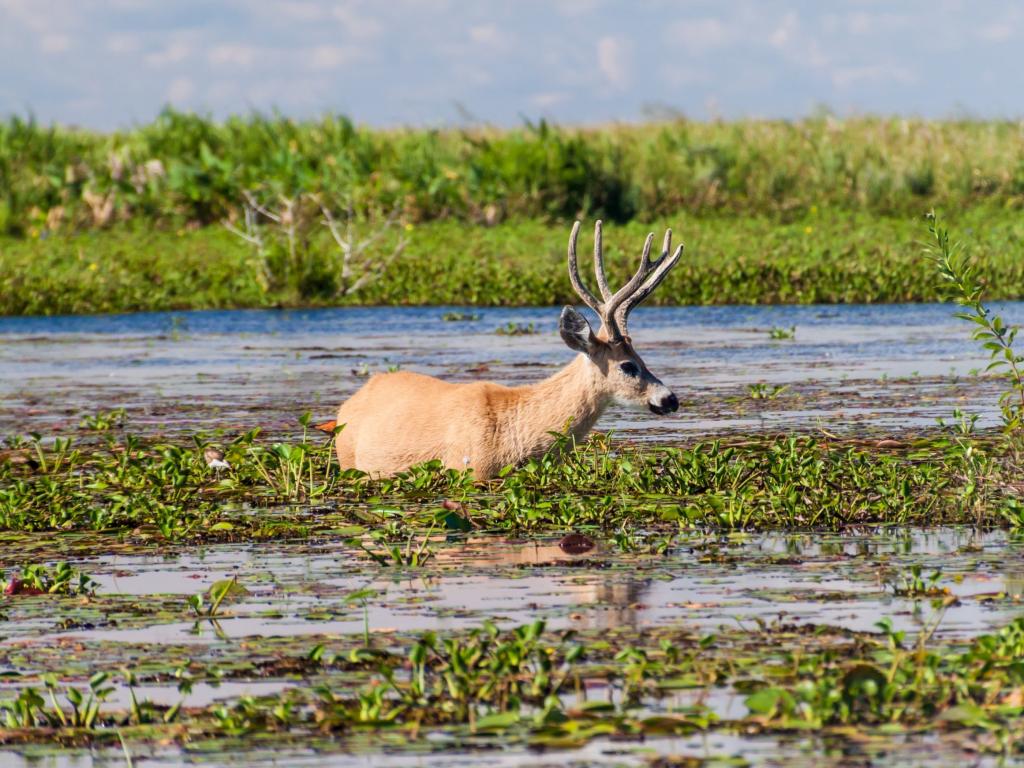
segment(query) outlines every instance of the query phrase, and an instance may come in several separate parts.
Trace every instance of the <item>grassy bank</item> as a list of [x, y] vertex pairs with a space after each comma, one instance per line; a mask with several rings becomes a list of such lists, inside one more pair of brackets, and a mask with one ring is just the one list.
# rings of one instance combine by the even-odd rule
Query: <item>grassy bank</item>
[[[107, 229], [29, 239], [0, 238], [0, 312], [7, 315], [79, 313], [173, 309], [358, 304], [548, 305], [576, 301], [564, 271], [568, 221], [517, 220], [489, 227], [442, 220], [392, 229], [379, 243], [381, 253], [389, 253], [398, 236], [408, 240], [405, 250], [378, 280], [349, 295], [341, 295], [341, 255], [325, 229], [313, 233], [307, 250], [295, 263], [262, 256], [222, 227], [168, 229], [129, 223]], [[920, 216], [883, 217], [834, 209], [814, 209], [798, 220], [786, 224], [767, 216], [740, 217], [675, 215], [644, 224], [637, 222], [606, 228], [605, 251], [617, 280], [624, 280], [633, 267], [646, 231], [671, 225], [687, 245], [682, 263], [649, 300], [654, 304], [797, 303], [930, 301], [943, 298], [933, 266], [920, 256], [924, 227]], [[951, 212], [947, 219], [968, 241], [990, 300], [1024, 296], [1024, 260], [1020, 259], [1024, 221], [1016, 210], [987, 206]], [[580, 248], [589, 249], [589, 232]]]
[[797, 217], [815, 206], [892, 215], [914, 213], [931, 206], [949, 210], [987, 201], [1018, 206], [1024, 201], [1024, 147], [1020, 123], [823, 117], [796, 121], [691, 122], [686, 120], [580, 129], [539, 124], [516, 129], [368, 130], [338, 115], [301, 123], [281, 117], [237, 117], [222, 123], [168, 110], [151, 123], [109, 134], [42, 126], [15, 118], [0, 123], [0, 231], [15, 234], [105, 226], [122, 220], [214, 222], [239, 210], [247, 190], [294, 196], [302, 192], [351, 197], [359, 210], [399, 205], [412, 222], [444, 218], [493, 223], [512, 217], [569, 218], [580, 214], [620, 221], [657, 218], [679, 210]]

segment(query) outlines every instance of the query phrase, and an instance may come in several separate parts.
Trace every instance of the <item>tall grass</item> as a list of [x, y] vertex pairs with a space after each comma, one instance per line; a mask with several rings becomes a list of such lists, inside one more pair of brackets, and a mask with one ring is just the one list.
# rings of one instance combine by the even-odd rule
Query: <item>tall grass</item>
[[509, 217], [601, 216], [611, 220], [652, 219], [679, 211], [800, 216], [817, 206], [886, 214], [918, 213], [930, 205], [952, 210], [986, 200], [1017, 207], [1024, 202], [1024, 124], [1005, 121], [933, 121], [868, 118], [837, 120], [825, 115], [800, 121], [672, 122], [580, 128], [556, 127], [543, 122], [511, 130], [370, 130], [334, 114], [302, 123], [282, 116], [253, 115], [216, 122], [197, 115], [167, 110], [151, 123], [123, 132], [99, 133], [45, 125], [16, 117], [0, 123], [0, 234], [37, 235], [50, 231], [106, 226], [118, 220], [138, 218], [203, 226], [238, 214], [246, 190], [289, 195], [345, 192], [361, 208], [400, 206], [412, 221], [448, 218], [491, 224]]

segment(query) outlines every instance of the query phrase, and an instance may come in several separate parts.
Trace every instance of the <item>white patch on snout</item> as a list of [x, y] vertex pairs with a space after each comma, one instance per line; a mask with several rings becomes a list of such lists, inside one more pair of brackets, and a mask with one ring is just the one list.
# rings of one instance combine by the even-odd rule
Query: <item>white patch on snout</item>
[[672, 395], [672, 391], [667, 387], [663, 385], [659, 385], [649, 397], [648, 404], [658, 407], [661, 407], [661, 403], [666, 399]]

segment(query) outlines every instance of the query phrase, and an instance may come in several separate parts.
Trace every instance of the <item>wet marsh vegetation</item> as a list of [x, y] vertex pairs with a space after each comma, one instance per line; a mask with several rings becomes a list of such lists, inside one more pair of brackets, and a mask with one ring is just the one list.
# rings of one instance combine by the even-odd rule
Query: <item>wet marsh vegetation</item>
[[64, 439], [15, 441], [3, 454], [3, 547], [9, 572], [4, 601], [2, 739], [23, 754], [130, 748], [137, 757], [213, 759], [244, 748], [247, 760], [285, 748], [306, 755], [383, 753], [416, 761], [424, 752], [538, 750], [543, 754], [604, 742], [619, 760], [643, 765], [665, 750], [712, 762], [734, 756], [708, 750], [708, 734], [728, 734], [736, 751], [748, 743], [780, 758], [807, 750], [807, 732], [825, 755], [898, 753], [928, 731], [935, 755], [1013, 752], [1021, 724], [1024, 563], [1016, 447], [1001, 438], [972, 438], [969, 454], [961, 436], [935, 436], [898, 447], [768, 436], [669, 448], [631, 445], [602, 438], [540, 458], [486, 486], [427, 466], [384, 482], [337, 471], [322, 438], [272, 444], [251, 433], [221, 443], [230, 470], [208, 468], [199, 447], [131, 434], [120, 414], [97, 414]]
[[[92, 363], [67, 358], [66, 332], [15, 325], [6, 349], [35, 378], [9, 382], [1, 417], [9, 436], [0, 455], [0, 539], [6, 576], [0, 651], [0, 736], [12, 756], [161, 764], [189, 760], [214, 764], [290, 759], [296, 762], [534, 764], [655, 765], [1002, 759], [1014, 755], [1024, 720], [1021, 607], [1024, 579], [1019, 443], [994, 429], [1003, 382], [992, 375], [947, 372], [981, 367], [975, 351], [948, 333], [917, 335], [914, 311], [926, 327], [947, 307], [905, 309], [897, 332], [884, 308], [856, 315], [794, 309], [741, 318], [720, 356], [693, 334], [696, 378], [681, 421], [653, 434], [624, 411], [612, 412], [616, 431], [542, 456], [488, 484], [428, 465], [384, 481], [338, 470], [327, 440], [295, 403], [321, 399], [299, 381], [333, 389], [359, 386], [361, 350], [334, 351], [299, 317], [297, 334], [283, 324], [266, 340], [251, 329], [244, 381], [225, 360], [228, 316], [95, 320], [115, 325], [72, 338], [93, 349]], [[434, 330], [454, 325], [439, 312], [408, 353], [395, 347], [386, 365], [440, 364], [462, 375], [540, 376], [558, 351], [540, 334], [498, 337], [492, 329], [534, 316], [483, 311], [444, 340]], [[112, 410], [79, 410], [121, 355], [139, 356], [135, 374], [110, 387], [122, 404]], [[480, 360], [468, 336], [508, 345], [486, 371], [466, 371], [460, 360]], [[967, 417], [935, 427], [933, 413], [977, 406], [983, 428]], [[400, 317], [366, 348], [386, 348], [407, 332]], [[296, 365], [295, 383], [276, 392], [261, 377]], [[718, 438], [699, 437], [694, 426], [718, 420]], [[208, 467], [208, 447], [219, 448], [228, 468]], [[335, 382], [309, 375], [320, 366], [334, 366]], [[159, 404], [145, 394], [155, 378], [163, 381]], [[661, 321], [648, 315], [656, 358]], [[220, 393], [253, 392], [226, 408]], [[276, 412], [265, 430], [241, 428]], [[902, 429], [892, 429], [887, 411], [902, 413]], [[927, 369], [924, 358], [939, 354], [942, 369]], [[43, 389], [59, 408], [32, 401]], [[730, 374], [753, 366], [749, 384]]]
[[[919, 254], [919, 217], [932, 206], [948, 212], [959, 231], [970, 232], [987, 279], [989, 299], [1021, 296], [1024, 270], [1016, 256], [1023, 238], [1024, 164], [1020, 123], [1009, 121], [939, 121], [818, 116], [798, 121], [696, 122], [680, 118], [639, 125], [562, 127], [541, 122], [516, 129], [371, 130], [337, 114], [300, 122], [281, 116], [244, 115], [221, 122], [168, 109], [151, 123], [108, 134], [45, 125], [16, 117], [0, 120], [0, 313], [16, 315], [289, 306], [469, 304], [483, 306], [541, 306], [575, 300], [562, 271], [567, 221], [605, 218], [613, 279], [620, 279], [633, 262], [637, 238], [670, 225], [687, 244], [687, 270], [676, 270], [652, 301], [666, 305], [934, 301], [942, 296]], [[386, 272], [387, 279], [362, 279], [361, 265]]]
[[974, 341], [950, 319], [949, 305], [656, 308], [638, 312], [645, 357], [669, 381], [679, 379], [680, 413], [661, 423], [612, 407], [597, 434], [578, 446], [569, 440], [486, 483], [428, 463], [386, 480], [338, 469], [328, 438], [312, 428], [374, 371], [409, 367], [461, 380], [537, 381], [565, 361], [552, 337], [554, 311], [474, 307], [164, 314], [83, 318], [10, 318], [1, 321], [0, 555], [5, 573], [0, 611], [0, 741], [6, 759], [28, 763], [240, 764], [689, 765], [1014, 762], [1024, 733], [1024, 448], [1019, 429], [1024, 390], [1012, 329], [1024, 305], [986, 306], [975, 269], [934, 225], [932, 261], [976, 331]]

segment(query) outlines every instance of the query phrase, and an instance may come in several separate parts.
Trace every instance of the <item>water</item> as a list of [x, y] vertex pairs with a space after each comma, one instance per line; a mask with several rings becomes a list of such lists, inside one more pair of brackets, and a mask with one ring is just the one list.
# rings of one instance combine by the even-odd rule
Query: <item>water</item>
[[[73, 564], [91, 573], [100, 584], [93, 627], [60, 629], [55, 626], [82, 611], [72, 599], [56, 610], [45, 598], [9, 601], [0, 658], [4, 679], [0, 692], [21, 686], [19, 677], [57, 666], [82, 680], [98, 667], [164, 668], [185, 661], [196, 666], [255, 664], [252, 674], [218, 684], [201, 683], [184, 699], [188, 707], [319, 683], [316, 674], [299, 679], [277, 676], [264, 666], [282, 653], [323, 643], [330, 647], [361, 642], [365, 632], [379, 648], [426, 630], [449, 631], [476, 626], [488, 619], [507, 629], [543, 616], [552, 629], [574, 629], [592, 640], [629, 633], [722, 633], [776, 622], [870, 632], [882, 615], [913, 637], [938, 625], [936, 640], [968, 639], [1024, 614], [1024, 542], [1004, 532], [945, 529], [683, 537], [664, 554], [629, 554], [598, 540], [589, 551], [568, 553], [560, 539], [435, 538], [435, 559], [423, 570], [379, 569], [356, 549], [338, 542], [219, 545], [150, 554], [77, 558]], [[739, 757], [762, 764], [825, 765], [854, 746], [846, 741], [831, 759], [827, 736], [756, 736], [719, 732], [633, 742], [598, 739], [579, 749], [535, 753], [516, 746], [480, 753], [442, 733], [426, 735], [415, 749], [355, 751], [344, 740], [271, 752], [212, 753], [139, 745], [134, 754], [152, 765], [174, 765], [197, 758], [210, 765], [270, 764], [363, 766], [484, 765], [496, 767], [542, 765], [644, 766], [652, 755], [685, 755], [714, 761]], [[922, 733], [864, 743], [864, 750], [879, 749], [890, 764], [913, 765], [956, 758], [956, 734], [933, 742]], [[725, 688], [679, 692], [659, 702], [651, 714], [700, 703], [726, 720], [745, 716], [744, 694]], [[185, 618], [184, 598], [231, 576], [250, 594], [228, 602], [216, 621]], [[939, 584], [960, 600], [944, 609], [938, 601], [900, 596], [895, 588], [914, 564], [943, 566]], [[0, 752], [0, 765], [88, 766], [119, 760], [116, 751], [53, 755], [39, 763], [28, 759], [33, 747], [25, 755]], [[135, 695], [168, 706], [183, 699], [173, 683], [141, 685]], [[110, 610], [126, 599], [157, 607], [133, 618], [125, 608]], [[364, 606], [347, 595], [368, 589], [374, 592]], [[110, 706], [126, 706], [128, 691], [118, 688]]]
[[[126, 407], [135, 426], [185, 431], [263, 427], [265, 431], [294, 432], [296, 416], [307, 410], [326, 421], [371, 372], [400, 367], [459, 381], [490, 379], [512, 385], [536, 381], [572, 359], [556, 332], [558, 311], [551, 308], [473, 309], [480, 319], [468, 322], [443, 322], [444, 307], [303, 310], [215, 311], [74, 317], [0, 318], [0, 431], [48, 430], [102, 408]], [[949, 305], [914, 305], [640, 308], [631, 322], [635, 343], [651, 369], [676, 391], [682, 403], [679, 413], [663, 418], [613, 405], [598, 425], [626, 436], [670, 441], [708, 433], [824, 429], [831, 431], [889, 433], [924, 428], [957, 406], [980, 413], [982, 426], [996, 423], [996, 384], [969, 376], [987, 362]], [[767, 401], [750, 399], [748, 386], [758, 382], [788, 388]], [[500, 336], [494, 330], [509, 323], [535, 324], [536, 335]], [[998, 306], [1009, 322], [1024, 320], [1024, 302]], [[771, 328], [796, 328], [795, 339], [775, 341], [768, 334]]]
[[[628, 554], [601, 540], [585, 553], [569, 554], [556, 538], [434, 537], [435, 557], [419, 572], [376, 567], [360, 549], [338, 540], [182, 547], [112, 546], [105, 554], [61, 556], [99, 581], [99, 594], [90, 600], [30, 598], [6, 601], [0, 640], [0, 694], [51, 668], [83, 682], [94, 669], [172, 664], [255, 665], [251, 675], [195, 687], [190, 706], [316, 682], [272, 672], [278, 654], [302, 655], [315, 643], [344, 647], [371, 640], [385, 646], [427, 630], [460, 631], [490, 619], [505, 629], [543, 617], [552, 630], [573, 629], [590, 638], [619, 633], [710, 633], [775, 623], [870, 631], [883, 615], [911, 636], [934, 628], [938, 640], [967, 640], [1024, 614], [1024, 542], [1006, 533], [949, 528], [682, 538], [664, 554]], [[512, 385], [537, 381], [572, 359], [556, 333], [556, 309], [475, 309], [476, 322], [444, 322], [442, 307], [161, 313], [104, 316], [0, 319], [0, 432], [58, 432], [90, 413], [124, 407], [132, 432], [187, 435], [221, 428], [230, 434], [258, 426], [271, 434], [294, 435], [304, 410], [326, 420], [371, 372], [398, 366], [464, 382], [485, 378]], [[598, 425], [630, 439], [668, 443], [730, 433], [822, 430], [847, 435], [897, 436], [926, 429], [957, 407], [981, 414], [981, 424], [995, 424], [998, 383], [969, 373], [987, 362], [948, 305], [655, 308], [636, 311], [632, 336], [650, 368], [676, 390], [683, 407], [666, 419], [613, 406]], [[594, 740], [581, 749], [537, 753], [519, 745], [483, 752], [429, 733], [415, 749], [357, 750], [335, 739], [273, 752], [214, 753], [167, 746], [132, 745], [136, 760], [154, 765], [203, 764], [376, 765], [648, 765], [654, 756], [685, 756], [715, 763], [741, 756], [754, 763], [821, 766], [849, 759], [915, 765], [977, 757], [953, 735], [912, 734], [858, 747], [819, 736], [757, 736], [724, 732], [641, 742]], [[69, 750], [24, 745], [0, 753], [0, 765], [86, 766], [125, 763], [121, 749]], [[943, 568], [939, 585], [958, 599], [947, 606], [898, 594], [898, 585], [914, 565]], [[216, 622], [191, 616], [185, 599], [233, 576], [249, 593], [226, 602]], [[53, 538], [4, 546], [3, 561], [57, 559]], [[722, 688], [703, 702], [725, 718], [743, 717], [742, 695]], [[146, 684], [139, 694], [166, 705], [180, 699], [174, 684]], [[748, 386], [760, 382], [786, 389], [773, 399], [752, 400]], [[509, 323], [535, 324], [535, 335], [500, 336], [494, 330]], [[1024, 320], [1024, 302], [998, 307], [1009, 322]], [[793, 327], [795, 340], [771, 340], [769, 329]], [[685, 691], [664, 706], [691, 704]], [[365, 602], [348, 597], [365, 589], [374, 593]], [[111, 702], [124, 704], [127, 690], [119, 687]]]

